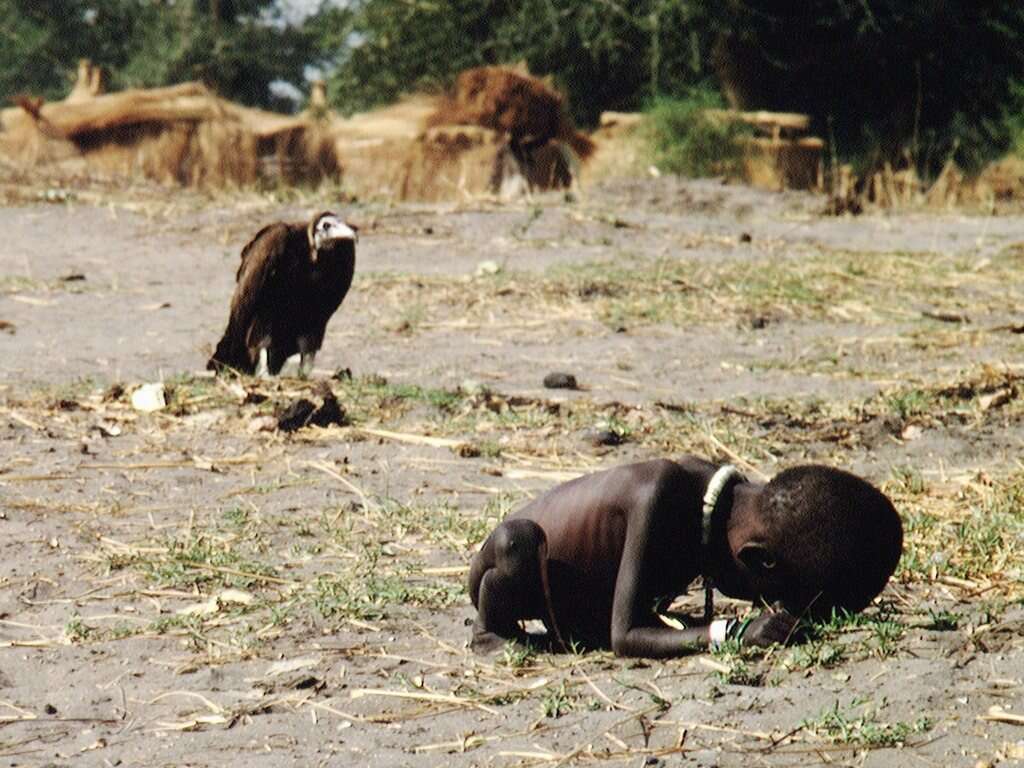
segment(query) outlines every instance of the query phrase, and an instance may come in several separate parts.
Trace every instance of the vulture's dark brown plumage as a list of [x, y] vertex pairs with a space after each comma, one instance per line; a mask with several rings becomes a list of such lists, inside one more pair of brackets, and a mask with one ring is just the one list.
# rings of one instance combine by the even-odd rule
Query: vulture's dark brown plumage
[[348, 292], [354, 274], [356, 231], [331, 212], [316, 214], [309, 223], [275, 223], [262, 228], [242, 250], [227, 327], [207, 365], [208, 369], [218, 370], [228, 368], [250, 374], [277, 374], [288, 357], [297, 353], [301, 355], [300, 375], [309, 375], [316, 352], [320, 349], [328, 321]]

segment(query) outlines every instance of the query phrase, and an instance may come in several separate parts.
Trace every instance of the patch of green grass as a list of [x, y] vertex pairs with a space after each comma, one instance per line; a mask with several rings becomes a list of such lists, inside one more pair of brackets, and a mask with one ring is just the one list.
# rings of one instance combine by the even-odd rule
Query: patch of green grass
[[933, 631], [938, 631], [943, 632], [956, 630], [960, 624], [961, 615], [951, 611], [936, 611], [933, 609], [929, 609], [930, 622], [923, 628]]
[[880, 618], [865, 625], [869, 632], [869, 646], [873, 654], [881, 658], [887, 658], [896, 654], [901, 640], [905, 632], [905, 626], [901, 623], [892, 618]]
[[346, 406], [351, 401], [354, 406], [366, 410], [378, 410], [389, 401], [416, 403], [428, 405], [443, 411], [451, 411], [463, 400], [463, 395], [456, 391], [401, 383], [391, 384], [379, 377], [369, 376], [341, 382], [340, 385], [346, 397]]
[[[817, 621], [804, 621], [801, 627], [805, 642], [791, 650], [786, 656], [783, 665], [790, 669], [832, 668], [840, 664], [852, 655], [873, 656], [886, 658], [896, 654], [906, 629], [886, 603], [858, 614], [834, 609], [829, 618]], [[841, 643], [843, 637], [853, 638]]]
[[415, 503], [403, 503], [391, 498], [381, 501], [372, 521], [386, 531], [389, 537], [400, 539], [413, 534], [435, 544], [440, 544], [458, 554], [464, 553], [486, 536], [490, 528], [487, 518], [481, 516], [474, 511], [462, 511], [454, 507], [446, 500], [431, 504]]
[[724, 105], [718, 93], [709, 89], [694, 90], [686, 97], [677, 99], [663, 98], [656, 101], [646, 112], [646, 135], [655, 164], [664, 171], [695, 177], [721, 175], [736, 176], [742, 171], [743, 152], [742, 139], [751, 133], [749, 128], [737, 122], [716, 118], [708, 110], [721, 110]]
[[919, 470], [915, 467], [908, 465], [904, 466], [896, 466], [891, 469], [890, 475], [890, 479], [893, 489], [908, 495], [917, 495], [925, 492], [925, 481]]
[[888, 403], [891, 413], [903, 423], [912, 418], [921, 416], [930, 412], [934, 405], [933, 399], [930, 393], [917, 389], [909, 389], [892, 394], [888, 398]]
[[168, 412], [180, 416], [200, 411], [226, 407], [236, 404], [235, 397], [228, 389], [218, 385], [214, 378], [196, 377], [189, 373], [179, 373], [163, 379]]
[[522, 645], [518, 643], [508, 642], [503, 646], [500, 664], [510, 669], [522, 669], [532, 665], [536, 657], [535, 649], [528, 645]]
[[70, 643], [76, 643], [88, 640], [94, 634], [94, 629], [86, 624], [84, 622], [78, 614], [74, 614], [65, 624], [64, 632], [65, 636]]
[[395, 573], [385, 573], [380, 569], [360, 573], [324, 574], [317, 577], [309, 590], [312, 604], [324, 618], [354, 618], [368, 620], [382, 619], [388, 616], [388, 610], [395, 606], [413, 605], [430, 608], [444, 608], [459, 603], [464, 597], [463, 584], [450, 581], [433, 581], [419, 582]]
[[764, 672], [756, 668], [754, 659], [762, 653], [759, 649], [746, 647], [736, 640], [727, 640], [712, 650], [713, 658], [726, 668], [716, 673], [720, 681], [727, 684], [749, 686], [761, 686], [764, 679]]
[[799, 645], [790, 650], [783, 661], [783, 666], [791, 670], [831, 669], [843, 663], [847, 658], [846, 648], [838, 642], [823, 640], [812, 640]]
[[928, 496], [922, 497], [903, 515], [905, 540], [904, 552], [900, 565], [900, 571], [917, 578], [932, 579], [945, 575], [966, 579], [993, 578], [1022, 586], [1020, 564], [1024, 557], [1024, 473], [1017, 473], [1007, 478], [992, 481], [991, 487], [979, 486], [969, 487], [955, 501], [955, 511], [952, 515], [934, 512]]
[[228, 587], [246, 589], [263, 583], [259, 576], [273, 576], [275, 572], [271, 566], [246, 556], [227, 544], [217, 543], [202, 535], [190, 539], [167, 541], [167, 553], [155, 559], [136, 558], [137, 563], [148, 578], [166, 587], [190, 588], [195, 587]]
[[805, 635], [813, 640], [834, 639], [849, 629], [860, 627], [871, 621], [871, 614], [864, 612], [852, 612], [839, 608], [833, 608], [828, 618], [821, 619], [816, 621], [805, 621], [802, 626]]
[[557, 718], [576, 709], [580, 698], [576, 695], [568, 693], [564, 679], [558, 686], [551, 686], [547, 688], [540, 702], [541, 715], [546, 718]]
[[940, 520], [933, 515], [919, 511], [903, 514], [904, 538], [904, 548], [899, 565], [897, 570], [922, 579], [930, 579], [941, 573], [945, 572], [949, 558], [946, 552], [936, 549], [935, 544], [943, 526]]
[[240, 506], [233, 506], [223, 512], [223, 517], [226, 523], [231, 526], [237, 528], [246, 528], [250, 520], [249, 510]]
[[502, 491], [489, 497], [480, 514], [481, 517], [488, 522], [488, 530], [495, 524], [501, 521], [514, 510], [522, 498], [520, 494]]
[[880, 722], [871, 714], [858, 714], [854, 711], [863, 705], [862, 701], [854, 700], [848, 708], [841, 708], [838, 699], [834, 705], [814, 720], [806, 719], [801, 723], [801, 727], [834, 744], [844, 744], [861, 745], [868, 747], [893, 747], [905, 745], [909, 736], [926, 732], [932, 728], [932, 721], [924, 716], [912, 722], [899, 721], [892, 723]]

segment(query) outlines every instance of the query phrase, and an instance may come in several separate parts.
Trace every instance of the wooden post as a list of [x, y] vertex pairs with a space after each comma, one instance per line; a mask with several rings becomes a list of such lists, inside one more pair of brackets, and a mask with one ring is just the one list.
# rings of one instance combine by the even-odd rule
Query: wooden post
[[90, 59], [86, 58], [81, 58], [78, 63], [76, 81], [66, 100], [70, 102], [80, 101], [91, 97], [91, 87], [90, 85], [92, 68], [92, 63]]
[[307, 108], [316, 110], [327, 109], [326, 82], [319, 79], [312, 82], [309, 100]]
[[106, 93], [105, 78], [105, 72], [103, 68], [97, 65], [92, 65], [89, 80], [89, 95], [94, 97]]

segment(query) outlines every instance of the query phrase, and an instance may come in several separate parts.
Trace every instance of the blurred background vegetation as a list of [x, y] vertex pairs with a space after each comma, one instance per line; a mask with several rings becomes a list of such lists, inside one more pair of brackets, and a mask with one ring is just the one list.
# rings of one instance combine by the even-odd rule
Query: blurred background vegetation
[[549, 75], [567, 95], [574, 117], [582, 126], [593, 126], [602, 110], [650, 110], [667, 120], [691, 120], [694, 107], [716, 103], [739, 108], [805, 112], [813, 116], [813, 131], [827, 140], [833, 156], [865, 168], [887, 160], [932, 176], [951, 158], [969, 171], [1006, 152], [1024, 149], [1024, 3], [1011, 0], [575, 0], [331, 0], [127, 0], [0, 0], [0, 99], [24, 93], [59, 99], [68, 91], [76, 59], [87, 56], [109, 72], [111, 89], [202, 80], [226, 97], [249, 104], [280, 109], [299, 109], [311, 77], [325, 76], [332, 105], [346, 114], [390, 102], [409, 91], [444, 88], [462, 68], [487, 64], [525, 62], [534, 74]]

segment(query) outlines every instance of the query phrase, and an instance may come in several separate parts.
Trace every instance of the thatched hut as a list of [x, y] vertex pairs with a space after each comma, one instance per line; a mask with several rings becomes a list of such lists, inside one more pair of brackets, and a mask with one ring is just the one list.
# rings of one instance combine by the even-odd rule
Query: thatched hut
[[457, 200], [492, 194], [511, 196], [527, 191], [570, 187], [582, 161], [589, 157], [594, 148], [589, 138], [574, 128], [566, 112], [563, 97], [544, 82], [514, 68], [487, 67], [463, 71], [451, 92], [438, 97], [414, 96], [386, 108], [332, 122], [338, 153], [345, 168], [345, 185], [355, 193], [424, 201]]

